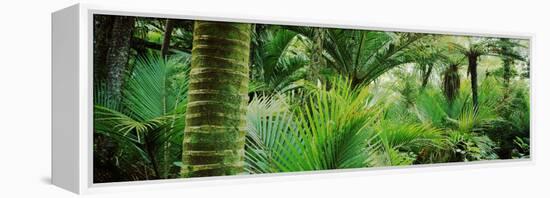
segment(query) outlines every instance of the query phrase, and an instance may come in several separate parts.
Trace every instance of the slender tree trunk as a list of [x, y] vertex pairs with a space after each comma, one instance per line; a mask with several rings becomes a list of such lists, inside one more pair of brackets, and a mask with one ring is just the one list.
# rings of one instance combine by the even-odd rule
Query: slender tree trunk
[[164, 58], [165, 57], [168, 55], [170, 45], [170, 41], [173, 29], [174, 29], [174, 22], [176, 21], [169, 19], [167, 19], [166, 22], [164, 35], [163, 42], [161, 48], [161, 54]]
[[512, 72], [511, 68], [513, 64], [513, 60], [509, 58], [505, 58], [503, 61], [503, 79], [505, 88], [508, 88], [510, 84], [510, 81], [512, 76]]
[[433, 69], [433, 65], [428, 65], [428, 69], [427, 70], [424, 74], [422, 81], [422, 88], [425, 88], [427, 85]]
[[[510, 83], [512, 76], [512, 67], [514, 64], [514, 59], [505, 56], [503, 59], [503, 84], [504, 88], [503, 99], [503, 103], [507, 103], [502, 110], [501, 114], [505, 119], [509, 119], [513, 112], [513, 108], [511, 106], [510, 87]], [[513, 133], [500, 133], [499, 137], [499, 148], [497, 153], [500, 159], [512, 159], [512, 150], [514, 149], [513, 140], [514, 136]], [[502, 48], [503, 54], [507, 55], [512, 54], [512, 50], [509, 45], [509, 39], [504, 38], [500, 40], [505, 43]]]
[[[503, 59], [503, 81], [504, 87], [507, 89], [509, 87], [510, 81], [512, 74], [511, 68], [514, 63], [514, 61], [512, 58], [508, 57], [505, 56]], [[510, 40], [506, 38], [501, 38], [501, 43], [502, 41], [503, 45], [501, 49], [503, 54], [508, 55], [508, 54], [512, 54], [512, 50], [509, 45]]]
[[472, 96], [472, 100], [474, 108], [477, 108], [478, 106], [478, 96], [477, 69], [477, 62], [478, 56], [474, 55], [470, 55], [472, 56], [468, 56], [468, 60], [469, 64], [468, 66], [471, 77], [471, 84]]
[[511, 72], [511, 67], [513, 64], [513, 60], [509, 58], [505, 58], [503, 61], [503, 84], [504, 88], [503, 101], [508, 101], [510, 94], [510, 80], [512, 75]]
[[[168, 56], [169, 49], [170, 47], [170, 43], [172, 32], [174, 28], [174, 23], [175, 21], [170, 19], [166, 19], [165, 29], [164, 34], [163, 41], [161, 47], [161, 56], [165, 58]], [[161, 178], [167, 178], [169, 173], [170, 165], [171, 164], [167, 163], [169, 160], [170, 152], [169, 147], [170, 149], [171, 145], [169, 141], [165, 141], [163, 147], [163, 153], [162, 174]], [[163, 135], [167, 140], [168, 136], [168, 131], [164, 131]]]
[[154, 175], [149, 176], [148, 179], [160, 179], [161, 177], [161, 173], [159, 166], [159, 162], [157, 158], [153, 148], [154, 146], [154, 142], [150, 142], [150, 138], [151, 139], [153, 138], [145, 137], [144, 148], [145, 146], [145, 151], [150, 158], [151, 160], [151, 164]]
[[317, 79], [321, 80], [320, 77], [320, 68], [322, 68], [324, 64], [324, 59], [322, 54], [324, 47], [323, 49], [324, 32], [325, 30], [321, 28], [315, 28], [314, 33], [313, 40], [313, 51], [311, 55], [311, 64], [310, 69], [309, 80], [315, 83], [317, 83]]
[[244, 172], [245, 117], [248, 96], [250, 37], [251, 25], [249, 24], [196, 21], [194, 28], [189, 90], [183, 146], [183, 166], [181, 170], [182, 177], [197, 177], [227, 175], [234, 175]]

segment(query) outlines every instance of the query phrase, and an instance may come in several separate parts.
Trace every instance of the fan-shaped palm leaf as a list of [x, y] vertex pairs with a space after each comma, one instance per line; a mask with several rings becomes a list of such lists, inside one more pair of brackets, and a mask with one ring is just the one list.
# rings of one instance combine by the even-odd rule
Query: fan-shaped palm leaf
[[101, 87], [97, 92], [97, 98], [94, 110], [94, 128], [97, 133], [106, 134], [119, 140], [127, 140], [120, 143], [128, 145], [140, 154], [145, 161], [150, 162], [157, 177], [168, 177], [171, 165], [175, 159], [179, 159], [179, 155], [172, 156], [168, 153], [182, 148], [178, 146], [169, 146], [170, 144], [179, 145], [181, 136], [184, 126], [183, 115], [185, 111], [187, 84], [188, 56], [180, 56], [165, 58], [155, 54], [151, 54], [136, 61], [133, 72], [128, 78], [125, 84], [122, 102], [117, 105], [101, 99], [102, 93]]
[[[250, 117], [249, 141], [248, 160], [256, 162], [250, 165], [252, 172], [284, 172], [346, 168], [357, 168], [370, 166], [370, 161], [375, 149], [378, 145], [371, 140], [375, 137], [367, 127], [378, 117], [379, 111], [374, 107], [367, 107], [367, 102], [369, 95], [368, 88], [353, 89], [349, 80], [338, 79], [331, 82], [332, 88], [322, 87], [315, 91], [305, 106], [297, 106], [294, 115], [287, 112], [278, 112], [270, 116], [261, 116], [257, 118], [259, 114], [249, 114], [254, 116]], [[265, 102], [266, 109], [279, 102]], [[262, 99], [251, 104], [261, 104]]]

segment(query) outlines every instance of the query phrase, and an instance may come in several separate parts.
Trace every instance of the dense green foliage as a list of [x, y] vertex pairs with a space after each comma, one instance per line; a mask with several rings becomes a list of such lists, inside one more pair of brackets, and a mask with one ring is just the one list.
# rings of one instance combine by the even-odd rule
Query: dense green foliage
[[[252, 24], [249, 31], [240, 32], [250, 37], [250, 46], [237, 46], [234, 35], [215, 34], [212, 29], [203, 29], [201, 35], [193, 34], [193, 21], [169, 20], [174, 29], [166, 28], [167, 19], [136, 18], [126, 67], [119, 100], [111, 97], [113, 91], [107, 84], [97, 81], [94, 86], [94, 182], [107, 182], [175, 178], [181, 177], [180, 172], [189, 173], [191, 162], [205, 162], [195, 167], [228, 167], [205, 175], [251, 174], [440, 163], [504, 159], [528, 158], [530, 153], [530, 116], [528, 42], [524, 40], [392, 32]], [[213, 125], [217, 118], [208, 115], [233, 115], [228, 109], [237, 109], [247, 116], [234, 115], [245, 121], [244, 125], [224, 125], [228, 131], [245, 133], [243, 157], [237, 150], [225, 160], [207, 163], [211, 158], [190, 157], [183, 144], [205, 142], [195, 148], [204, 148], [208, 145], [224, 146], [221, 139], [209, 138], [214, 132], [206, 130], [205, 125]], [[196, 76], [192, 69], [192, 55], [197, 60], [206, 53], [229, 57], [231, 49], [239, 49], [240, 61], [250, 66], [241, 70], [248, 72], [248, 90], [242, 90], [244, 81], [237, 81], [229, 76]], [[194, 109], [189, 107], [198, 104], [226, 104], [232, 96], [189, 101], [197, 87], [227, 91], [237, 86], [242, 93], [233, 91], [236, 95], [248, 95], [248, 104], [235, 103], [232, 108]], [[187, 130], [204, 129], [193, 133], [206, 134], [200, 137], [183, 136], [187, 118], [194, 118], [199, 114], [204, 116], [202, 125], [187, 126]], [[193, 68], [204, 67], [217, 68], [216, 61], [193, 63]], [[210, 42], [200, 43], [201, 53], [196, 53], [197, 40], [209, 38]], [[226, 58], [218, 58], [226, 65], [238, 64]], [[232, 27], [218, 26], [229, 32]], [[189, 109], [193, 110], [192, 116], [185, 112]], [[238, 72], [224, 68], [225, 72]], [[245, 167], [231, 168], [241, 164]], [[161, 49], [167, 50], [162, 56]]]

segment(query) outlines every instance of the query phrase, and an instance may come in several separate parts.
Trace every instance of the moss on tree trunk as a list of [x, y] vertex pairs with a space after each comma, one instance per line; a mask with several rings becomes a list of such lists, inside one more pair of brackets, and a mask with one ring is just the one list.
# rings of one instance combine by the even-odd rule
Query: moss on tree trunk
[[135, 18], [126, 16], [94, 15], [94, 82], [97, 84], [105, 84], [108, 89], [107, 91], [110, 98], [114, 101], [120, 101], [124, 75], [128, 63], [130, 50], [130, 40], [131, 40], [134, 27]]
[[129, 58], [130, 46], [130, 41], [132, 36], [132, 32], [134, 27], [135, 18], [133, 17], [122, 16], [115, 18], [111, 35], [110, 47], [107, 54], [106, 67], [108, 68], [107, 79], [107, 85], [110, 89], [109, 94], [112, 99], [119, 101], [121, 97], [122, 93], [121, 93], [125, 70], [128, 63]]
[[94, 58], [93, 56], [94, 74], [94, 83], [102, 83], [106, 82], [107, 72], [108, 74], [108, 69], [106, 66], [107, 55], [109, 48], [109, 42], [111, 39], [111, 34], [113, 23], [114, 17], [105, 15], [94, 15], [94, 27], [93, 31], [94, 41], [93, 39], [94, 46], [93, 50]]
[[245, 127], [246, 106], [248, 101], [249, 63], [250, 43], [250, 24], [211, 22], [197, 21], [194, 27], [192, 56], [188, 102], [186, 116], [186, 126], [184, 134], [182, 167], [181, 172], [183, 177], [197, 177], [227, 175], [235, 175], [243, 172], [244, 161]]
[[[134, 27], [135, 17], [107, 15], [94, 15], [94, 19], [93, 34], [94, 38], [93, 55], [93, 61], [94, 89], [97, 89], [102, 83], [105, 87], [110, 100], [121, 102], [123, 74], [125, 72], [129, 57], [130, 41]], [[111, 182], [127, 180], [127, 176], [124, 170], [120, 169], [117, 164], [117, 153], [124, 148], [120, 148], [118, 142], [111, 138], [99, 133], [94, 132], [93, 139], [94, 145], [100, 145], [94, 153], [94, 182]]]

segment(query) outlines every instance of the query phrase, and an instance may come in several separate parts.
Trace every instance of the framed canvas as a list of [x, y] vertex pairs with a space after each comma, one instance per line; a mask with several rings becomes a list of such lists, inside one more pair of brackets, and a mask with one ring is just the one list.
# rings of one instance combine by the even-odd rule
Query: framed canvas
[[440, 169], [490, 167], [532, 163], [531, 101], [530, 68], [533, 36], [529, 34], [482, 32], [464, 32], [459, 30], [402, 28], [389, 26], [374, 27], [339, 21], [316, 21], [300, 19], [278, 19], [171, 11], [134, 10], [78, 4], [52, 14], [52, 183], [76, 193], [124, 190], [135, 188], [158, 188], [233, 183], [344, 176]]

